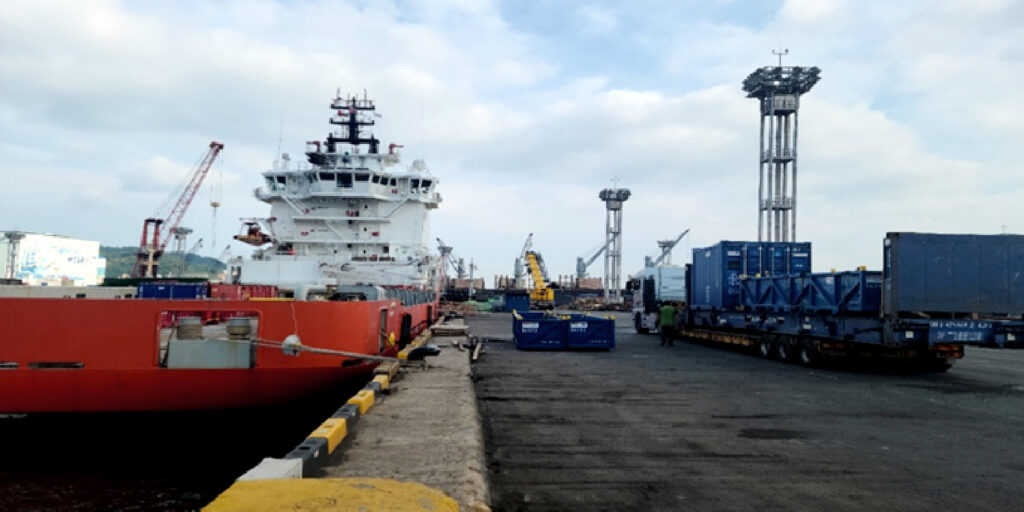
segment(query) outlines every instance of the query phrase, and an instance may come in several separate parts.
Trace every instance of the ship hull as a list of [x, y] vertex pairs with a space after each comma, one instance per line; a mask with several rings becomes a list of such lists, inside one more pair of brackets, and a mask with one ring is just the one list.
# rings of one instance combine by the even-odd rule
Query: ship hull
[[414, 333], [427, 325], [437, 311], [436, 302], [406, 306], [395, 300], [338, 302], [321, 301], [110, 300], [96, 299], [0, 299], [0, 412], [9, 413], [213, 410], [281, 405], [368, 377], [376, 364], [362, 359], [304, 352], [292, 356], [275, 347], [254, 347], [246, 368], [168, 368], [166, 353], [173, 326], [180, 317], [195, 316], [206, 319], [243, 316], [254, 319], [254, 337], [274, 342], [296, 333], [305, 346], [370, 355], [394, 355], [398, 348], [387, 341], [387, 334], [400, 335], [402, 317], [409, 314]]

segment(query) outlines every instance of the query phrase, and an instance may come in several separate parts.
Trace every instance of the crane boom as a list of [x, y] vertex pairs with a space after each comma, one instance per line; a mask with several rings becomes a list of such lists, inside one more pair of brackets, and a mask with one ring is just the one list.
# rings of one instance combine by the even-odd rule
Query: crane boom
[[586, 270], [617, 238], [618, 234], [617, 233], [596, 251], [590, 258], [586, 260], [582, 257], [577, 257], [577, 262], [576, 267], [578, 279], [584, 279], [587, 275]]
[[158, 262], [170, 239], [167, 235], [177, 228], [216, 158], [225, 145], [212, 140], [208, 150], [193, 173], [188, 183], [166, 219], [149, 218], [145, 219], [141, 240], [136, 262], [132, 272], [133, 277], [157, 277]]
[[656, 266], [669, 257], [673, 249], [690, 230], [688, 227], [674, 240], [666, 240], [658, 241], [658, 244], [662, 251], [661, 255], [652, 262], [651, 266]]

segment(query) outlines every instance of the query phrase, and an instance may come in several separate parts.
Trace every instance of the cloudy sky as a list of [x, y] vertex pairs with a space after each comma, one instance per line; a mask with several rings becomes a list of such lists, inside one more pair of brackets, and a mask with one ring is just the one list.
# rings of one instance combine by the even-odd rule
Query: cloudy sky
[[[721, 0], [632, 2], [436, 0], [410, 1], [5, 1], [0, 9], [0, 228], [55, 233], [117, 245], [137, 245], [141, 224], [193, 168], [211, 139], [227, 145], [184, 222], [206, 240], [202, 253], [217, 256], [239, 228], [238, 217], [265, 216], [269, 209], [250, 195], [279, 150], [300, 155], [304, 141], [324, 137], [333, 91], [370, 92], [383, 116], [375, 133], [385, 142], [402, 143], [406, 161], [422, 157], [440, 180], [444, 203], [431, 217], [433, 232], [467, 259], [472, 256], [490, 285], [493, 274], [508, 274], [528, 232], [554, 275], [572, 273], [576, 257], [596, 249], [604, 238], [604, 207], [596, 194], [615, 182], [633, 192], [624, 209], [624, 271], [639, 270], [644, 255], [657, 253], [656, 241], [693, 229], [675, 252], [674, 263], [686, 262], [690, 250], [723, 239], [756, 239], [758, 108], [739, 85], [754, 68], [773, 64], [772, 48], [789, 47], [786, 65], [820, 66], [823, 80], [801, 101], [798, 239], [814, 242], [814, 270], [881, 265], [881, 241], [886, 231], [1024, 232], [1024, 178], [1020, 163], [1024, 129], [1024, 1], [976, 0], [847, 2], [842, 0], [738, 1]], [[210, 198], [222, 203], [214, 223]], [[601, 258], [590, 268], [593, 275], [603, 274]]]

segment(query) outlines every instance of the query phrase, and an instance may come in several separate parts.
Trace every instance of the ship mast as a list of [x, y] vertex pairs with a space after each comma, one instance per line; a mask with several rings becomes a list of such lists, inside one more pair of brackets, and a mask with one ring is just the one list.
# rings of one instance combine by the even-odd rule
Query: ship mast
[[363, 113], [375, 115], [375, 104], [365, 96], [361, 99], [354, 96], [342, 98], [339, 91], [331, 104], [331, 109], [336, 111], [336, 115], [329, 120], [331, 124], [343, 126], [344, 130], [340, 133], [334, 132], [328, 134], [326, 144], [328, 153], [336, 153], [336, 144], [343, 143], [356, 147], [363, 144], [369, 145], [369, 153], [378, 154], [380, 141], [371, 133], [369, 137], [362, 137], [362, 127], [375, 125], [375, 121]]

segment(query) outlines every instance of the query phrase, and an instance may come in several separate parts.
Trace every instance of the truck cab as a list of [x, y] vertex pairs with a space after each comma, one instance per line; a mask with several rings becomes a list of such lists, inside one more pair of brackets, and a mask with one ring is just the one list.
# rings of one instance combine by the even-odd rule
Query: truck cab
[[636, 332], [643, 334], [658, 331], [658, 312], [661, 305], [667, 302], [671, 303], [682, 304], [686, 302], [686, 283], [685, 268], [671, 265], [659, 265], [655, 266], [647, 266], [635, 275], [627, 282], [627, 286], [633, 297], [633, 324]]

